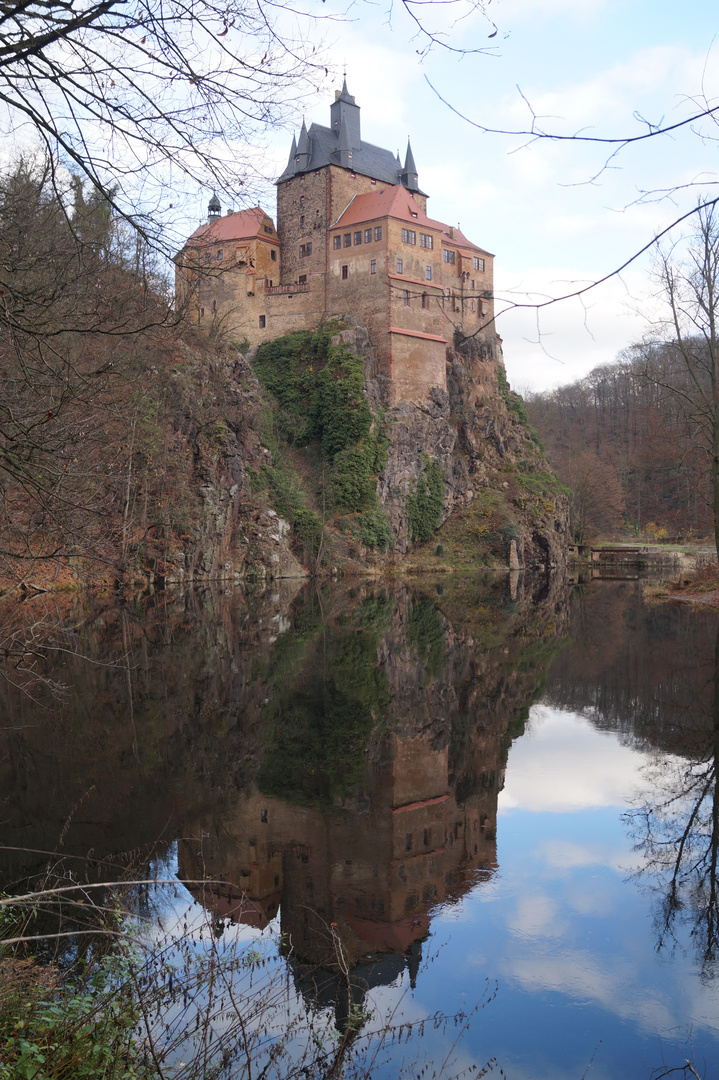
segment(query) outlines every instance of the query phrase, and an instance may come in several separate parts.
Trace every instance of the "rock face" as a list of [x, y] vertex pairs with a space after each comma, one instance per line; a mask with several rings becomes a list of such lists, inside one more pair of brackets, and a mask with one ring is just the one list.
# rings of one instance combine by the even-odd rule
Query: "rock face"
[[208, 580], [233, 581], [274, 578], [304, 578], [308, 574], [293, 552], [289, 524], [253, 492], [253, 480], [273, 460], [262, 439], [263, 397], [249, 363], [241, 357], [207, 356], [188, 347], [170, 375], [172, 399], [167, 412], [170, 426], [169, 515], [173, 525], [166, 550], [145, 562], [135, 576], [139, 584], [144, 576], [169, 584]]
[[[364, 359], [365, 391], [374, 409], [383, 411], [389, 442], [386, 463], [378, 479], [377, 494], [391, 524], [395, 547], [391, 556], [362, 550], [360, 560], [333, 559], [356, 573], [363, 564], [379, 568], [389, 559], [416, 557], [418, 550], [409, 513], [410, 500], [432, 465], [443, 478], [442, 507], [434, 526], [441, 526], [424, 547], [427, 552], [442, 546], [453, 565], [542, 570], [565, 565], [568, 533], [568, 504], [549, 469], [537, 439], [528, 424], [522, 400], [507, 387], [499, 338], [459, 340], [447, 350], [446, 387], [433, 387], [427, 400], [419, 403], [401, 402], [387, 409], [387, 379], [378, 373], [370, 337], [363, 326], [346, 329], [334, 339]], [[208, 374], [207, 368], [183, 373], [184, 419], [175, 425], [181, 452], [192, 447], [192, 475], [186, 481], [199, 499], [191, 545], [168, 558], [167, 581], [205, 577], [234, 580], [296, 577], [308, 574], [293, 546], [290, 525], [267, 506], [267, 497], [253, 494], [253, 481], [273, 459], [262, 438], [263, 397], [247, 358], [225, 360]]]
[[[378, 480], [378, 497], [391, 519], [396, 551], [403, 556], [413, 546], [408, 516], [408, 496], [415, 491], [428, 462], [438, 462], [445, 481], [442, 524], [452, 516], [468, 511], [476, 497], [490, 495], [498, 534], [489, 563], [513, 568], [542, 568], [565, 564], [569, 529], [567, 499], [551, 474], [538, 440], [529, 425], [521, 397], [513, 393], [506, 382], [500, 338], [456, 340], [447, 350], [446, 388], [433, 387], [429, 400], [421, 403], [400, 402], [384, 412], [390, 441], [387, 462]], [[342, 333], [341, 340], [365, 358], [366, 391], [374, 407], [381, 406], [387, 392], [382, 380], [374, 374], [371, 348], [366, 330], [360, 327]]]

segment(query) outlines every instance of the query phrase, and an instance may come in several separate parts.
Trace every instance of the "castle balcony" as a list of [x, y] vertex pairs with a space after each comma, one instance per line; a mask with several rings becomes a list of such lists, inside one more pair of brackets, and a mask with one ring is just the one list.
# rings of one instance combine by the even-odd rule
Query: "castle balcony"
[[311, 290], [311, 284], [289, 284], [291, 285], [265, 286], [264, 295], [291, 295], [297, 293], [309, 293]]

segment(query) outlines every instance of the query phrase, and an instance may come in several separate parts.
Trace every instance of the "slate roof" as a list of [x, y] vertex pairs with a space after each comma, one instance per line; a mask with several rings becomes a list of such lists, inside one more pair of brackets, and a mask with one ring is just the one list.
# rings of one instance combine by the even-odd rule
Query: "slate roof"
[[[309, 129], [310, 155], [309, 164], [303, 169], [294, 170], [294, 154], [276, 183], [280, 183], [304, 172], [309, 172], [333, 164], [340, 165], [340, 131], [313, 123]], [[352, 147], [352, 171], [392, 185], [399, 185], [403, 169], [394, 153], [362, 140], [361, 147]]]
[[345, 78], [341, 92], [337, 94], [330, 111], [334, 123], [330, 128], [312, 122], [308, 132], [303, 121], [299, 142], [294, 137], [287, 166], [276, 182], [281, 183], [293, 177], [334, 164], [387, 184], [396, 185], [404, 184], [409, 190], [417, 190], [417, 171], [409, 144], [404, 169], [398, 155], [361, 139], [358, 106], [348, 91]]
[[200, 242], [209, 244], [217, 242], [250, 239], [260, 234], [267, 240], [278, 240], [273, 230], [273, 236], [262, 232], [263, 223], [269, 216], [260, 206], [219, 217], [212, 222], [202, 225], [195, 230], [188, 240], [188, 244]]

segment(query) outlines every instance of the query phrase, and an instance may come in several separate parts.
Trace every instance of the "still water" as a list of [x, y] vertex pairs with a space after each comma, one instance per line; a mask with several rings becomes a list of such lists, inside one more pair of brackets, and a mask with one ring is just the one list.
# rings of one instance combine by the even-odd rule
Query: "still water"
[[[53, 866], [67, 876], [101, 881], [122, 872], [195, 882], [144, 887], [131, 900], [146, 917], [148, 942], [205, 915], [221, 948], [248, 941], [268, 962], [250, 992], [278, 1010], [262, 1021], [271, 1033], [313, 1017], [346, 1032], [348, 1011], [390, 1020], [395, 1033], [369, 1061], [372, 1076], [460, 1074], [473, 1066], [512, 1080], [650, 1077], [691, 1060], [699, 1076], [719, 1076], [719, 844], [717, 642], [719, 612], [685, 605], [646, 605], [639, 582], [533, 583], [511, 578], [433, 580], [396, 588], [372, 584], [153, 597], [129, 604], [47, 601], [46, 614], [63, 620], [71, 645], [37, 673], [63, 686], [60, 699], [44, 682], [2, 690], [0, 839], [4, 888], [17, 888]], [[352, 1001], [343, 993], [337, 955], [346, 967]]]

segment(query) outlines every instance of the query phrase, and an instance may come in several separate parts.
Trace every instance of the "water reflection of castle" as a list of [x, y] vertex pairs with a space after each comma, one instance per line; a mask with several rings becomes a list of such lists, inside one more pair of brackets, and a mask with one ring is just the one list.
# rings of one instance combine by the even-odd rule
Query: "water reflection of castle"
[[496, 756], [464, 804], [457, 803], [448, 768], [448, 746], [425, 734], [402, 736], [394, 733], [384, 735], [377, 765], [367, 763], [367, 791], [352, 805], [325, 811], [295, 806], [256, 792], [238, 801], [230, 818], [204, 836], [201, 849], [195, 841], [184, 841], [180, 851], [180, 875], [191, 879], [206, 875], [223, 883], [206, 891], [202, 899], [221, 916], [262, 928], [281, 910], [281, 928], [296, 957], [307, 963], [331, 967], [333, 959], [330, 929], [332, 923], [347, 956], [355, 966], [362, 957], [379, 954], [406, 954], [410, 970], [418, 962], [419, 950], [411, 948], [428, 935], [432, 908], [458, 899], [477, 881], [489, 876], [496, 865], [496, 807], [504, 773]]

